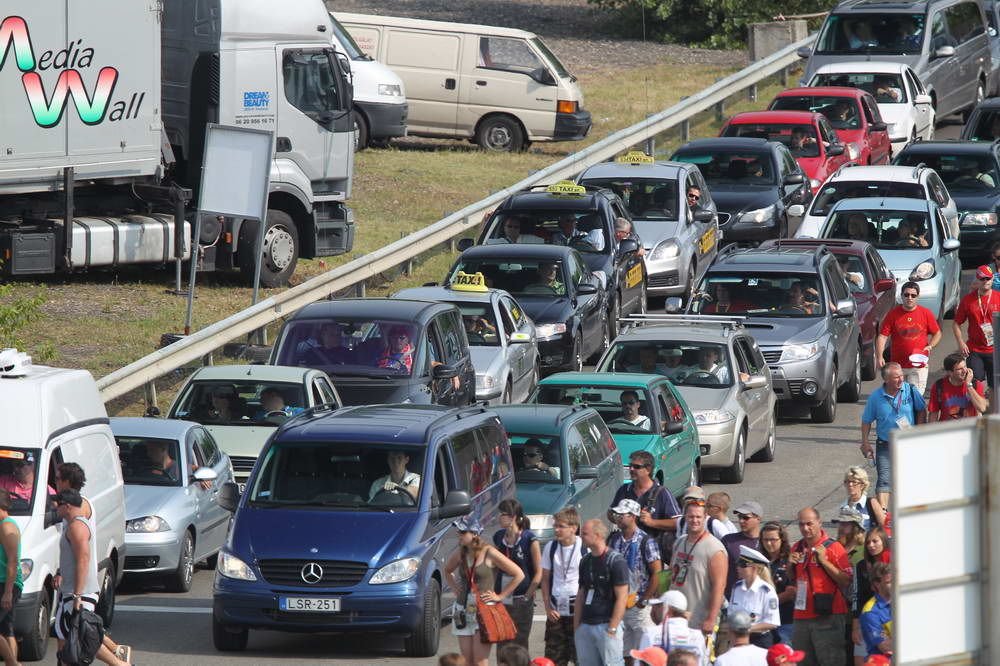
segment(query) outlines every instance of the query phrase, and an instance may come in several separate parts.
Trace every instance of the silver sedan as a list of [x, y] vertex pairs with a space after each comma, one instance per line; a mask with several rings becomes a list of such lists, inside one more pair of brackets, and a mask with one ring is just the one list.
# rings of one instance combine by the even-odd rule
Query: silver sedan
[[213, 561], [227, 536], [230, 514], [217, 505], [218, 493], [224, 483], [233, 481], [233, 472], [229, 457], [221, 451], [209, 432], [198, 423], [169, 419], [145, 418], [111, 418], [111, 426], [118, 445], [125, 485], [126, 531], [125, 535], [126, 553], [124, 572], [128, 575], [143, 575], [164, 578], [170, 590], [183, 592], [190, 589], [195, 562], [206, 559]]

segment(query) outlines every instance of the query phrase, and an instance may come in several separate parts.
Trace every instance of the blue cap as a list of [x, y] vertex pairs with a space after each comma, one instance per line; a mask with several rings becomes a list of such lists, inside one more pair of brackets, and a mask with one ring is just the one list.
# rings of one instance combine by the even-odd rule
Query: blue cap
[[478, 535], [483, 532], [483, 528], [479, 521], [475, 517], [467, 516], [453, 522], [454, 527], [461, 532], [470, 532]]

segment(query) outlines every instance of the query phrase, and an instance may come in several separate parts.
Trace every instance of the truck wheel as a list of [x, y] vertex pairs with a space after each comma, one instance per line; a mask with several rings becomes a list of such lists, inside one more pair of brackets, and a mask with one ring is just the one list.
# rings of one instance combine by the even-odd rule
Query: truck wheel
[[497, 115], [482, 120], [476, 132], [476, 143], [485, 150], [495, 152], [521, 152], [525, 146], [525, 136], [518, 122], [509, 116]]
[[241, 651], [245, 650], [248, 642], [248, 629], [242, 629], [230, 628], [220, 624], [213, 614], [212, 626], [213, 636], [213, 642], [216, 649], [220, 651]]
[[31, 633], [21, 637], [20, 648], [20, 658], [24, 661], [39, 661], [45, 658], [49, 641], [51, 609], [51, 594], [47, 587], [41, 590], [41, 598], [35, 612], [35, 621], [32, 627]]
[[[283, 211], [268, 209], [263, 247], [263, 262], [261, 268], [261, 286], [273, 288], [286, 285], [295, 269], [299, 255], [300, 245], [298, 231], [291, 217]], [[238, 246], [238, 262], [241, 273], [252, 286], [255, 269], [254, 255], [258, 226], [257, 221], [244, 221], [241, 228]]]
[[353, 111], [354, 127], [356, 133], [355, 138], [355, 150], [359, 151], [369, 147], [370, 136], [367, 122], [362, 114], [355, 110]]
[[105, 571], [104, 577], [101, 582], [98, 603], [96, 607], [96, 613], [102, 618], [105, 627], [111, 627], [114, 618], [115, 606], [115, 593], [116, 571], [115, 564], [112, 562]]
[[440, 614], [440, 587], [437, 579], [430, 579], [424, 594], [421, 623], [412, 634], [405, 639], [404, 648], [406, 656], [412, 658], [425, 658], [434, 656], [438, 652], [441, 619]]

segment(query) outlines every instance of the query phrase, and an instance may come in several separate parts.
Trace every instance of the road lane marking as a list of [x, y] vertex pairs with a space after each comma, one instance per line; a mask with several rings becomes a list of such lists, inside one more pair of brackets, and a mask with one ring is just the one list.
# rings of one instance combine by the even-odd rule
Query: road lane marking
[[214, 610], [210, 607], [199, 607], [157, 606], [135, 605], [115, 605], [116, 612], [139, 612], [162, 613], [193, 614], [211, 614]]

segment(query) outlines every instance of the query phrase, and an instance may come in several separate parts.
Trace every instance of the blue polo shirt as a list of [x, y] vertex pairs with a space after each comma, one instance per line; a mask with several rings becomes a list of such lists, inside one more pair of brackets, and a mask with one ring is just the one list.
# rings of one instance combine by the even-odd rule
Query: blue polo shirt
[[889, 602], [876, 593], [873, 597], [865, 603], [859, 618], [861, 633], [869, 655], [878, 654], [883, 654], [877, 646], [886, 639], [891, 637], [892, 610]]
[[915, 416], [916, 412], [926, 411], [926, 404], [921, 394], [915, 390], [912, 384], [904, 382], [900, 390], [895, 397], [888, 396], [882, 385], [870, 395], [866, 403], [862, 418], [862, 423], [876, 423], [876, 435], [879, 440], [889, 441], [889, 432], [898, 428], [897, 419], [904, 416], [912, 426], [916, 423]]

